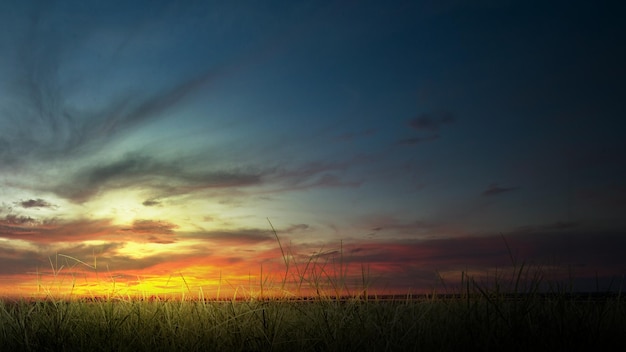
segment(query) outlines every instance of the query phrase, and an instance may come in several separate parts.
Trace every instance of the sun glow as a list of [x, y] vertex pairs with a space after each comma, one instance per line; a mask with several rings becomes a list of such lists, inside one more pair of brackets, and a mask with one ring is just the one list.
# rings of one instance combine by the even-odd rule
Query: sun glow
[[164, 257], [172, 254], [170, 253], [184, 254], [188, 252], [188, 251], [185, 247], [175, 243], [172, 244], [168, 243], [152, 243], [130, 242], [126, 242], [123, 246], [117, 250], [117, 255], [126, 256], [133, 259], [140, 259], [152, 256], [160, 256]]
[[[110, 299], [137, 299], [156, 298], [165, 299], [172, 298], [179, 299], [185, 297], [207, 299], [229, 299], [238, 295], [254, 295], [263, 291], [258, 273], [223, 276], [221, 272], [212, 268], [213, 275], [196, 276], [187, 272], [200, 272], [200, 266], [186, 270], [163, 275], [147, 274], [138, 274], [134, 275], [101, 271], [95, 271], [89, 272], [77, 270], [73, 272], [66, 271], [33, 273], [31, 283], [23, 283], [15, 287], [11, 294], [27, 297], [38, 298], [51, 297], [63, 299], [79, 299], [83, 298]], [[264, 291], [270, 293], [273, 289], [269, 287]]]
[[113, 223], [117, 225], [121, 225], [131, 223], [138, 218], [152, 218], [159, 212], [150, 207], [146, 207], [141, 204], [144, 200], [140, 191], [127, 190], [117, 190], [109, 191], [88, 204], [89, 213], [96, 218], [105, 218], [112, 219]]

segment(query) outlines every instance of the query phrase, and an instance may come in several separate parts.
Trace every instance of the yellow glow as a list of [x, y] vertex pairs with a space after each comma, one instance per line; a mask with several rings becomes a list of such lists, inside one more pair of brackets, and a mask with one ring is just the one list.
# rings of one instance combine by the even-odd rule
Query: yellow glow
[[9, 248], [21, 250], [26, 250], [33, 251], [37, 250], [37, 247], [35, 246], [30, 242], [18, 239], [8, 239], [0, 237], [0, 246], [1, 246], [5, 248]]
[[107, 192], [88, 204], [90, 210], [90, 214], [97, 218], [109, 218], [113, 220], [114, 224], [124, 224], [131, 223], [138, 218], [146, 218], [150, 217], [150, 212], [151, 208], [142, 205], [143, 200], [138, 191], [126, 190], [116, 190]]
[[[231, 298], [235, 296], [239, 297], [260, 292], [259, 277], [246, 274], [222, 277], [216, 268], [207, 267], [208, 271], [212, 271], [216, 274], [206, 278], [189, 275], [179, 272], [161, 276], [155, 275], [137, 275], [135, 278], [107, 273], [93, 274], [86, 276], [78, 276], [61, 280], [50, 275], [43, 275], [39, 280], [17, 286], [15, 293], [19, 292], [26, 297], [54, 297], [68, 299], [90, 298], [121, 299], [151, 298], [155, 297], [166, 298], [179, 298], [184, 297], [193, 299], [200, 298]], [[201, 267], [195, 267], [188, 271], [194, 272], [203, 271]], [[268, 286], [265, 292], [270, 293], [272, 288]], [[28, 296], [23, 293], [30, 293]]]
[[97, 246], [104, 245], [109, 243], [109, 241], [99, 240], [85, 240], [81, 243], [87, 246]]
[[126, 242], [123, 247], [118, 249], [118, 254], [135, 259], [145, 258], [145, 257], [162, 255], [164, 259], [171, 255], [171, 253], [184, 254], [188, 251], [184, 247], [177, 243], [166, 244], [156, 243], [148, 243]]

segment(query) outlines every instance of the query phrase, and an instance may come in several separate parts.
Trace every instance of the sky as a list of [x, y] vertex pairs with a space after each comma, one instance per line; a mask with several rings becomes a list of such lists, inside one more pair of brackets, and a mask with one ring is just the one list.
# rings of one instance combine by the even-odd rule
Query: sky
[[626, 271], [626, 64], [626, 6], [618, 2], [546, 1], [168, 1], [1, 1], [0, 5], [0, 294], [151, 295], [183, 293], [208, 295], [254, 294], [262, 287], [284, 294], [283, 277], [291, 293], [305, 295], [312, 286], [347, 290], [402, 294], [454, 287], [465, 274], [485, 281], [522, 264], [540, 269], [546, 279], [563, 280], [578, 290], [619, 289]]

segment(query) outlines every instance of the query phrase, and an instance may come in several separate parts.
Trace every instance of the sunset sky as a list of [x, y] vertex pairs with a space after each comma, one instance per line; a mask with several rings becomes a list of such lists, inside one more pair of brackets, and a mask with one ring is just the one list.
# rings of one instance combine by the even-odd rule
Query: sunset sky
[[339, 266], [347, 267], [346, 282], [361, 280], [366, 269], [371, 289], [395, 293], [430, 291], [441, 280], [453, 284], [463, 271], [479, 276], [511, 267], [509, 248], [517, 261], [541, 265], [547, 274], [562, 278], [573, 277], [577, 290], [617, 287], [626, 272], [626, 7], [622, 3], [569, 1], [214, 1], [43, 1], [4, 0], [0, 6], [0, 293], [29, 295], [49, 291], [97, 295], [107, 292], [159, 294], [185, 291], [191, 294], [244, 291], [264, 277], [278, 284], [286, 269], [270, 220], [290, 258], [291, 270], [303, 268], [309, 259], [328, 275]]

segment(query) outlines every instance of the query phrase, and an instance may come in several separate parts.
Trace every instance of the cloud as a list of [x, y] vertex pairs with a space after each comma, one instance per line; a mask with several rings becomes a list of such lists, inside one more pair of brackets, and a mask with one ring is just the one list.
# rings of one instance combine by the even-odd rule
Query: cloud
[[145, 207], [158, 206], [161, 204], [159, 201], [152, 199], [150, 199], [143, 202], [142, 201], [142, 205], [147, 206]]
[[340, 177], [334, 174], [323, 174], [306, 187], [359, 187], [362, 183], [362, 181], [345, 181]]
[[320, 187], [359, 187], [363, 181], [357, 180], [345, 180], [339, 174], [343, 173], [352, 166], [360, 162], [360, 159], [356, 158], [352, 160], [337, 162], [320, 162], [316, 161], [290, 168], [276, 168], [273, 170], [268, 170], [262, 178], [269, 183], [277, 183], [281, 188], [272, 190], [275, 192], [282, 191], [299, 190]]
[[492, 183], [487, 189], [482, 192], [483, 197], [484, 196], [492, 196], [516, 190], [520, 188], [521, 187], [501, 187], [496, 183]]
[[[173, 161], [160, 161], [148, 156], [133, 154], [128, 154], [117, 161], [86, 167], [70, 176], [62, 183], [52, 186], [47, 185], [42, 190], [54, 192], [59, 196], [78, 203], [87, 201], [102, 191], [140, 185], [145, 188], [150, 188], [157, 194], [157, 198], [163, 198], [173, 195], [192, 193], [202, 189], [213, 188], [224, 188], [248, 186], [261, 183], [261, 177], [259, 173], [242, 172], [235, 170], [230, 171], [220, 170], [205, 170], [189, 171], [190, 165], [183, 160]], [[156, 205], [152, 199], [142, 203], [146, 206]]]
[[[26, 281], [36, 281], [35, 277], [28, 277], [36, 272], [45, 273], [50, 270], [52, 262], [58, 270], [62, 265], [65, 269], [59, 275], [66, 275], [77, 262], [64, 256], [68, 256], [89, 262], [93, 262], [94, 256], [116, 256], [116, 250], [124, 245], [122, 241], [114, 242], [106, 242], [99, 244], [86, 244], [81, 241], [97, 239], [88, 237], [93, 230], [99, 227], [93, 223], [78, 222], [69, 222], [65, 224], [49, 225], [44, 225], [47, 221], [28, 221], [26, 225], [20, 226], [13, 221], [7, 221], [3, 219], [0, 223], [0, 260], [0, 274], [7, 275], [27, 276]], [[77, 227], [80, 233], [67, 234], [67, 231]]]
[[500, 234], [488, 234], [481, 236], [474, 236], [391, 241], [382, 239], [377, 241], [359, 241], [343, 242], [342, 255], [328, 248], [325, 253], [332, 257], [341, 258], [342, 264], [349, 268], [345, 271], [360, 273], [360, 265], [367, 265], [377, 278], [389, 279], [388, 285], [399, 288], [420, 287], [435, 284], [436, 273], [455, 273], [446, 279], [450, 285], [458, 284], [461, 272], [469, 272], [476, 276], [477, 280], [492, 279], [496, 269], [501, 274], [514, 267], [509, 250], [517, 264], [524, 262], [527, 267], [543, 268], [546, 278], [564, 281], [572, 280], [577, 289], [594, 289], [594, 287], [581, 286], [596, 275], [603, 281], [610, 281], [610, 277], [620, 277], [626, 267], [626, 260], [620, 251], [626, 244], [626, 238], [622, 232], [585, 231], [566, 226], [558, 230], [527, 232], [518, 232], [505, 234], [506, 243]]
[[[187, 99], [200, 92], [218, 76], [228, 75], [252, 60], [256, 51], [245, 51], [222, 64], [201, 66], [191, 65], [183, 70], [168, 72], [154, 85], [125, 78], [119, 82], [113, 77], [103, 77], [113, 61], [125, 58], [118, 50], [137, 51], [127, 39], [113, 35], [101, 50], [103, 58], [84, 58], [86, 47], [91, 48], [90, 40], [105, 33], [128, 33], [126, 26], [112, 32], [105, 17], [89, 23], [73, 19], [65, 21], [55, 16], [44, 16], [48, 12], [36, 7], [32, 21], [22, 25], [20, 40], [14, 40], [15, 57], [8, 58], [16, 68], [6, 90], [8, 97], [1, 106], [3, 117], [0, 121], [0, 164], [26, 169], [31, 179], [8, 178], [14, 187], [52, 193], [74, 203], [82, 204], [109, 190], [137, 187], [143, 188], [149, 196], [142, 204], [147, 207], [157, 206], [168, 197], [195, 193], [212, 188], [235, 188], [273, 183], [281, 190], [321, 187], [355, 187], [360, 185], [359, 180], [346, 180], [337, 171], [345, 170], [345, 166], [306, 170], [309, 165], [283, 170], [264, 168], [224, 168], [206, 160], [206, 154], [221, 154], [214, 150], [195, 150], [195, 156], [186, 155], [184, 159], [167, 160], [161, 155], [150, 155], [150, 150], [119, 155], [130, 147], [122, 143], [125, 137], [162, 118], [166, 118], [170, 109], [181, 106]], [[76, 34], [71, 41], [58, 33]], [[115, 84], [122, 85], [112, 93], [106, 90]], [[130, 62], [119, 62], [124, 66], [133, 67]], [[114, 158], [107, 157], [108, 153], [116, 153]], [[73, 65], [78, 60], [85, 66]], [[61, 29], [49, 32], [48, 27]], [[227, 160], [232, 166], [237, 161]], [[363, 131], [366, 136], [373, 131]]]
[[126, 231], [130, 231], [134, 233], [145, 234], [174, 234], [174, 229], [178, 228], [178, 225], [168, 222], [164, 221], [142, 220], [135, 220], [131, 228], [121, 230]]
[[[146, 97], [131, 93], [122, 100], [110, 101], [109, 105], [97, 111], [77, 111], [64, 101], [69, 98], [62, 97], [46, 98], [41, 96], [31, 97], [23, 104], [29, 106], [39, 106], [39, 109], [53, 109], [44, 104], [35, 100], [48, 99], [60, 100], [54, 107], [55, 111], [31, 111], [27, 108], [14, 108], [8, 114], [22, 119], [13, 126], [14, 131], [7, 131], [7, 136], [3, 137], [0, 131], [0, 141], [9, 146], [0, 152], [0, 156], [5, 163], [15, 163], [23, 160], [32, 161], [30, 158], [41, 161], [52, 159], [75, 158], [80, 155], [86, 155], [114, 142], [116, 137], [162, 117], [164, 111], [174, 106], [192, 91], [197, 90], [203, 81], [204, 74], [196, 78], [184, 81], [173, 87], [168, 87], [152, 96]], [[51, 89], [44, 87], [36, 87], [37, 91]], [[36, 124], [38, 128], [32, 128]]]
[[[11, 60], [12, 76], [6, 78], [7, 89], [2, 91], [6, 97], [1, 108], [4, 121], [0, 121], [0, 161], [5, 165], [64, 159], [72, 160], [81, 155], [89, 155], [114, 142], [116, 137], [163, 117], [164, 113], [209, 83], [224, 67], [199, 67], [194, 71], [184, 74], [170, 73], [167, 81], [160, 85], [142, 86], [134, 90], [129, 86], [116, 89], [116, 94], [107, 95], [103, 90], [114, 78], [101, 76], [110, 69], [112, 63], [107, 61], [119, 58], [117, 50], [123, 47], [129, 50], [137, 50], [126, 46], [128, 32], [111, 30], [110, 26], [120, 27], [120, 22], [106, 23], [107, 16], [99, 16], [98, 20], [82, 21], [74, 17], [68, 17], [53, 6], [45, 6], [50, 8], [42, 9], [38, 7], [27, 14], [19, 12], [18, 17], [31, 19], [28, 21], [16, 21], [15, 38], [6, 51], [13, 54], [4, 59]], [[126, 33], [124, 37], [107, 39], [113, 41], [117, 39], [125, 45], [116, 46], [107, 54], [107, 45], [102, 49], [102, 58], [85, 57], [92, 39], [104, 32]], [[98, 96], [97, 103], [87, 107], [77, 102], [84, 90], [92, 90], [91, 95]], [[100, 86], [93, 86], [93, 82], [99, 80], [103, 82]], [[89, 68], [73, 64], [78, 60]], [[132, 33], [134, 28], [124, 28]], [[131, 21], [129, 25], [134, 26], [136, 21]]]
[[410, 120], [408, 124], [412, 130], [422, 133], [427, 133], [425, 135], [409, 137], [398, 140], [395, 144], [399, 145], [410, 146], [436, 140], [440, 138], [439, 132], [444, 125], [452, 124], [455, 120], [454, 116], [449, 112], [443, 111], [445, 112], [433, 113], [423, 113]]
[[301, 232], [306, 231], [311, 229], [311, 226], [307, 224], [294, 224], [296, 225], [292, 225], [287, 228], [283, 230], [281, 230], [281, 233], [288, 233]]
[[62, 221], [54, 218], [46, 219], [37, 219], [27, 216], [22, 216], [10, 214], [0, 221], [0, 237], [11, 239], [18, 239], [36, 243], [74, 242], [88, 240], [111, 240], [116, 238], [115, 233], [117, 227], [112, 225], [110, 220], [105, 219], [95, 220], [81, 219], [69, 221]]
[[204, 231], [191, 233], [181, 234], [181, 238], [195, 238], [209, 241], [210, 242], [217, 242], [222, 245], [226, 245], [230, 244], [235, 245], [241, 245], [245, 244], [247, 245], [258, 244], [264, 242], [274, 241], [275, 239], [273, 232], [265, 229], [236, 229], [238, 230], [222, 231]]
[[35, 219], [29, 216], [18, 215], [14, 214], [7, 214], [3, 220], [0, 220], [0, 224], [8, 225], [10, 226], [15, 225], [36, 224], [37, 222]]
[[[96, 283], [103, 278], [98, 278], [97, 273], [94, 269], [106, 268], [108, 277], [123, 277], [125, 272], [133, 272], [137, 270], [143, 270], [155, 267], [171, 265], [173, 271], [177, 263], [189, 264], [194, 262], [201, 263], [208, 260], [205, 255], [210, 254], [205, 248], [202, 254], [204, 258], [198, 256], [192, 252], [192, 256], [186, 251], [169, 253], [166, 258], [159, 254], [145, 256], [140, 258], [134, 258], [119, 253], [126, 246], [126, 242], [118, 241], [101, 244], [67, 243], [51, 245], [51, 244], [36, 243], [33, 249], [25, 249], [8, 246], [0, 246], [0, 265], [0, 274], [6, 275], [23, 276], [26, 282], [34, 282], [38, 279], [32, 275], [37, 272], [44, 276], [42, 281], [46, 281], [46, 276], [51, 270], [51, 263], [55, 270], [63, 268], [54, 275], [59, 276], [74, 275], [78, 272], [85, 274], [86, 280]], [[137, 278], [136, 274], [132, 276], [133, 280]]]
[[398, 221], [392, 218], [386, 218], [382, 217], [378, 219], [373, 219], [373, 222], [370, 222], [371, 230], [376, 231], [388, 230], [416, 232], [418, 231], [422, 231], [426, 229], [432, 228], [432, 225], [426, 224], [425, 222], [421, 221], [406, 222]]
[[[575, 284], [597, 276], [601, 281], [624, 272], [626, 261], [620, 250], [626, 246], [624, 233], [583, 229], [572, 223], [555, 222], [543, 225], [527, 226], [505, 234], [506, 243], [500, 234], [485, 234], [481, 236], [448, 237], [396, 240], [384, 238], [375, 241], [345, 240], [341, 244], [328, 242], [290, 245], [289, 252], [300, 263], [321, 261], [330, 276], [340, 259], [348, 281], [361, 278], [363, 266], [367, 266], [377, 287], [387, 286], [406, 293], [409, 288], [424, 288], [436, 283], [438, 273], [445, 277], [446, 283], [451, 286], [458, 285], [461, 271], [474, 275], [479, 280], [486, 278], [496, 270], [502, 274], [513, 267], [509, 249], [518, 263], [523, 262], [528, 266], [548, 264], [543, 270], [553, 279], [568, 280], [571, 273]], [[205, 267], [218, 268], [231, 275], [250, 272], [250, 268], [263, 263], [269, 274], [281, 272], [281, 255], [272, 232], [267, 229], [245, 228], [226, 231], [203, 231], [174, 234], [175, 225], [165, 221], [138, 220], [129, 227], [120, 229], [105, 222], [96, 223], [87, 221], [58, 224], [39, 229], [38, 237], [54, 237], [57, 241], [33, 241], [33, 249], [25, 249], [7, 240], [0, 248], [0, 265], [0, 272], [9, 275], [32, 272], [49, 264], [48, 257], [58, 253], [68, 257], [59, 257], [59, 263], [67, 268], [77, 264], [69, 258], [76, 258], [89, 264], [97, 260], [98, 267], [107, 267], [111, 275], [144, 275], [153, 276], [184, 272], [186, 277], [194, 275], [201, 279], [207, 279], [206, 273], [197, 271]], [[175, 235], [178, 242], [168, 254], [146, 252], [144, 256], [122, 254], [131, 239], [127, 234], [150, 236], [154, 235], [167, 238]], [[296, 224], [278, 230], [279, 234], [295, 234], [311, 229], [305, 224]], [[106, 239], [104, 244], [89, 244], [78, 242], [88, 239], [75, 233], [65, 232], [78, 227], [82, 233], [101, 233], [89, 236], [89, 240]], [[0, 232], [7, 228], [33, 228], [29, 220], [4, 222]], [[416, 228], [423, 226], [418, 222], [400, 224], [390, 223], [389, 226]], [[157, 242], [157, 248], [167, 248], [166, 242]], [[33, 236], [15, 236], [27, 240]], [[205, 245], [197, 244], [200, 239]]]
[[458, 229], [449, 229], [447, 224], [421, 220], [416, 220], [400, 219], [392, 215], [380, 213], [371, 213], [358, 218], [356, 221], [360, 226], [361, 230], [366, 233], [368, 238], [384, 238], [388, 239], [395, 238], [421, 238], [419, 239], [432, 238], [438, 236], [451, 236], [459, 233]]
[[25, 201], [17, 202], [17, 204], [24, 208], [54, 208], [55, 206], [48, 202], [42, 199], [30, 199]]
[[429, 135], [431, 136], [419, 137], [414, 137], [402, 139], [397, 142], [398, 145], [416, 145], [425, 142], [436, 140], [440, 138], [439, 135]]
[[4, 246], [0, 246], [0, 275], [19, 275], [35, 271], [38, 264], [43, 264], [41, 256], [37, 251], [29, 249], [16, 249], [9, 246]]
[[419, 115], [413, 119], [409, 121], [409, 126], [418, 131], [438, 132], [442, 126], [453, 123], [455, 120], [454, 116], [449, 112], [441, 112], [439, 113], [423, 113]]
[[145, 242], [167, 244], [177, 242], [174, 236], [175, 230], [179, 227], [176, 224], [164, 221], [144, 220], [135, 220], [130, 228], [121, 228], [120, 231], [132, 234], [133, 236], [129, 239], [136, 242]]

